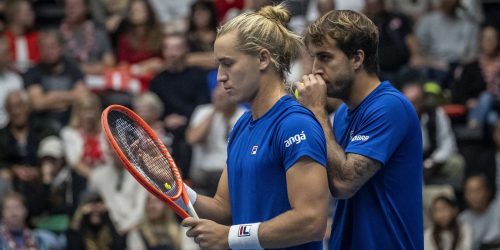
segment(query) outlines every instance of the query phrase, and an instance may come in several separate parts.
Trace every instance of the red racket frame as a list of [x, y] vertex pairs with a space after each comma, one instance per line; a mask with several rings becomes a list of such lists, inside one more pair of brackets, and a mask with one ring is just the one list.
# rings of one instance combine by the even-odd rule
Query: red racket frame
[[[144, 120], [133, 111], [121, 105], [111, 105], [102, 112], [101, 121], [107, 139], [130, 174], [145, 188], [151, 193], [164, 202], [180, 216], [184, 219], [191, 216], [186, 211], [175, 203], [175, 200], [182, 198], [187, 207], [189, 199], [187, 192], [185, 190], [183, 181], [180, 173], [175, 163], [168, 150], [161, 141], [156, 134]], [[160, 151], [167, 160], [174, 175], [178, 191], [173, 197], [168, 196], [148, 181], [134, 166], [123, 152], [112, 134], [108, 124], [108, 114], [112, 111], [117, 111], [123, 113], [143, 128], [159, 148]]]

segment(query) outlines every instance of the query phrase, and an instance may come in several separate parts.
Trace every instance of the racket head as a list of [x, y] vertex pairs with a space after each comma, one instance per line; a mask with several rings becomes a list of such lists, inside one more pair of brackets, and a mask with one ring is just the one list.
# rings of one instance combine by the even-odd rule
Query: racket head
[[151, 193], [163, 201], [179, 215], [183, 218], [189, 217], [188, 213], [174, 202], [182, 196], [184, 202], [187, 195], [184, 189], [183, 181], [180, 173], [173, 159], [165, 146], [151, 128], [133, 111], [121, 105], [111, 105], [103, 111], [101, 118], [101, 122], [107, 139], [125, 167], [139, 183]]

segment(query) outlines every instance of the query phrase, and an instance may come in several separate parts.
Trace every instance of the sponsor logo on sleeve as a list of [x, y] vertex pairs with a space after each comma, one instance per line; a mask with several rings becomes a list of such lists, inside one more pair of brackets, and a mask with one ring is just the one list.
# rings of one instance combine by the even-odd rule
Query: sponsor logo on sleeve
[[306, 135], [303, 130], [300, 134], [297, 134], [291, 137], [284, 141], [285, 147], [287, 148], [294, 144], [299, 144], [303, 141], [307, 139]]
[[357, 135], [353, 137], [352, 136], [351, 142], [362, 141], [367, 141], [370, 137], [371, 136], [361, 135]]

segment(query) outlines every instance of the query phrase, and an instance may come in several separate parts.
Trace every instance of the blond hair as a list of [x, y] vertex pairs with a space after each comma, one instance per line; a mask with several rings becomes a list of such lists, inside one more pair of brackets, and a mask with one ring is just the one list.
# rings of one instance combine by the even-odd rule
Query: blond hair
[[238, 31], [238, 43], [236, 49], [250, 55], [257, 55], [262, 49], [266, 49], [270, 52], [272, 65], [283, 79], [286, 73], [290, 73], [290, 66], [292, 61], [298, 58], [302, 44], [301, 38], [296, 34], [286, 28], [286, 24], [290, 21], [290, 15], [283, 4], [275, 6], [266, 6], [256, 12], [245, 12], [230, 20], [218, 29], [217, 34], [217, 38], [234, 30]]
[[366, 16], [357, 12], [349, 10], [335, 10], [329, 12], [309, 25], [304, 36], [304, 40], [306, 45], [312, 44], [318, 46], [322, 46], [329, 43], [329, 39], [334, 41], [339, 49], [346, 54], [348, 58], [352, 58], [358, 50], [363, 50], [365, 57], [363, 64], [365, 70], [369, 73], [378, 73], [378, 43], [379, 35], [377, 26]]

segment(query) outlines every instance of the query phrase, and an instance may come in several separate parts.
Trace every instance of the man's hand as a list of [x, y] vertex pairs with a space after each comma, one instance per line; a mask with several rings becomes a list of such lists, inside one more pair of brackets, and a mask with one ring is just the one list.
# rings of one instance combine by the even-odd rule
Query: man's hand
[[187, 117], [175, 113], [165, 117], [164, 121], [165, 125], [168, 129], [174, 130], [182, 126], [186, 125], [188, 121]]
[[186, 233], [187, 236], [193, 238], [196, 243], [203, 249], [229, 249], [228, 236], [230, 227], [224, 225], [218, 224], [210, 220], [200, 219], [198, 220], [191, 217], [184, 219], [181, 225], [185, 227], [191, 227]]
[[303, 105], [309, 109], [314, 113], [316, 113], [316, 111], [320, 111], [324, 112], [326, 105], [326, 91], [327, 87], [322, 77], [318, 75], [311, 74], [302, 76], [303, 81], [302, 83], [298, 83], [297, 88], [299, 95], [298, 99], [301, 103]]

